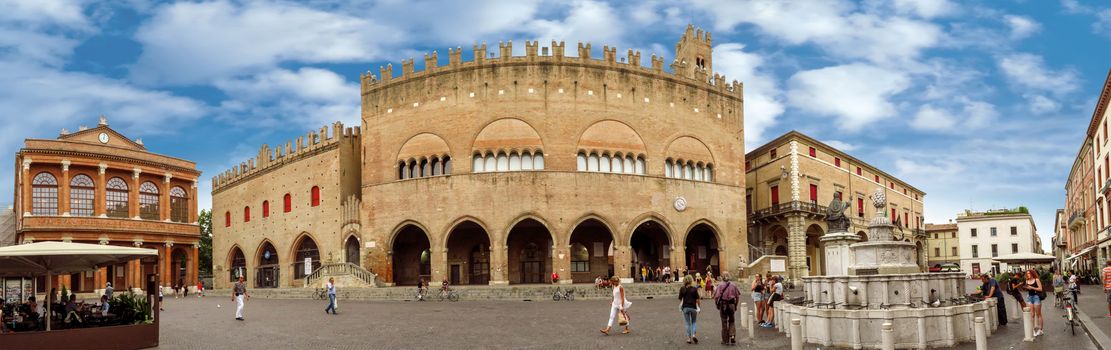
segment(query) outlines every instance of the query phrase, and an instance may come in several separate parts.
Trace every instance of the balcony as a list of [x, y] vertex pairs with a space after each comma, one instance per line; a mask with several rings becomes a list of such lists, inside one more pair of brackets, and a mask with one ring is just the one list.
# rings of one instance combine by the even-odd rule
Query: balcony
[[784, 216], [791, 213], [799, 213], [816, 218], [825, 218], [828, 207], [820, 205], [814, 202], [791, 201], [791, 202], [775, 204], [768, 208], [754, 211], [750, 215], [750, 223], [756, 223], [772, 221], [776, 221], [780, 219]]
[[1082, 227], [1083, 227], [1086, 222], [1084, 212], [1082, 209], [1081, 211], [1077, 211], [1072, 213], [1068, 221], [1068, 226], [1070, 230], [1077, 230]]
[[1104, 194], [1106, 197], [1108, 194], [1109, 190], [1111, 190], [1111, 178], [1107, 179], [1109, 180], [1106, 180], [1103, 186], [1100, 190], [1100, 193]]

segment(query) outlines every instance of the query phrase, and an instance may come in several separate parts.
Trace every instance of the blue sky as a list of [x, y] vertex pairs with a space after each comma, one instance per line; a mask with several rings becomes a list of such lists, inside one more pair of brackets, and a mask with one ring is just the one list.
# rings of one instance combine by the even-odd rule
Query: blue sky
[[[254, 155], [262, 143], [276, 144], [337, 120], [356, 126], [360, 117], [357, 74], [437, 49], [446, 63], [446, 48], [461, 46], [469, 58], [473, 43], [513, 40], [515, 53], [522, 54], [524, 40], [591, 42], [598, 57], [604, 44], [673, 58], [674, 44], [689, 22], [714, 32], [714, 70], [745, 83], [747, 148], [752, 148], [793, 128], [834, 145], [925, 190], [927, 222], [945, 222], [967, 207], [977, 210], [1024, 205], [1032, 210], [1046, 246], [1052, 233], [1053, 210], [1063, 205], [1064, 181], [1082, 139], [1109, 65], [1111, 50], [1111, 2], [1048, 1], [981, 1], [907, 0], [883, 1], [644, 1], [632, 2], [519, 0], [462, 2], [421, 0], [277, 2], [231, 1], [169, 3], [137, 0], [102, 3], [74, 0], [0, 0], [0, 128], [0, 164], [11, 164], [23, 138], [55, 138], [61, 129], [95, 124], [100, 113], [108, 116], [111, 126], [133, 138], [142, 138], [151, 150], [196, 161], [205, 174], [199, 192], [210, 192], [210, 176]], [[0, 172], [0, 193], [12, 194], [13, 170]], [[211, 206], [206, 194], [200, 206]]]

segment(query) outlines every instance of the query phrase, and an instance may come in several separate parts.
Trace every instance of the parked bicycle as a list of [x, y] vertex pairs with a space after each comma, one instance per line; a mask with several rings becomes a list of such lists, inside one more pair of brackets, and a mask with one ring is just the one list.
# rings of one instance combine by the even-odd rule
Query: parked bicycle
[[417, 292], [415, 293], [414, 300], [419, 301], [426, 301], [427, 289], [425, 288], [418, 288]]
[[553, 301], [561, 301], [559, 300], [573, 301], [575, 298], [575, 289], [571, 288], [565, 290], [559, 287], [556, 287], [553, 293]]
[[455, 290], [448, 288], [450, 289], [441, 289], [438, 294], [439, 301], [444, 301], [445, 299], [450, 301], [455, 302], [459, 300], [459, 295]]
[[1065, 315], [1061, 316], [1066, 319], [1066, 323], [1070, 330], [1072, 335], [1076, 334], [1075, 330], [1076, 326], [1079, 321], [1076, 320], [1076, 290], [1070, 290], [1063, 299], [1064, 307], [1066, 311]]
[[322, 288], [318, 288], [312, 293], [311, 298], [314, 300], [328, 300], [328, 298], [326, 289]]

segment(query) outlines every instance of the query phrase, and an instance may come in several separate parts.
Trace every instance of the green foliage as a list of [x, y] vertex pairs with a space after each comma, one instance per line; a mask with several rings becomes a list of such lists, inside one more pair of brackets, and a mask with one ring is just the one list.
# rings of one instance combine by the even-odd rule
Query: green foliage
[[64, 302], [68, 300], [68, 293], [69, 295], [67, 288], [63, 283], [61, 286], [61, 301]]
[[127, 324], [138, 324], [142, 323], [151, 324], [153, 321], [151, 305], [147, 297], [136, 294], [130, 291], [123, 293], [117, 293], [113, 299], [109, 302], [111, 306], [110, 312], [119, 316], [122, 323]]
[[213, 267], [212, 260], [212, 214], [210, 210], [202, 209], [198, 215], [198, 224], [200, 227], [200, 239], [198, 253], [199, 271], [200, 275], [211, 276]]

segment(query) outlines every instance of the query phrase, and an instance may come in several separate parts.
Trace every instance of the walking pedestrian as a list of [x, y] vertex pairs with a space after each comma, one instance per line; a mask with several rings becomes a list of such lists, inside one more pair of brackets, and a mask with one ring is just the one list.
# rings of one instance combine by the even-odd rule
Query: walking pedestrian
[[689, 344], [693, 343], [698, 344], [697, 333], [697, 316], [700, 311], [700, 300], [697, 287], [693, 286], [694, 280], [690, 275], [683, 278], [683, 285], [679, 291], [679, 298], [681, 301], [681, 311], [683, 315], [686, 328], [687, 342]]
[[336, 288], [334, 282], [334, 278], [330, 277], [326, 285], [326, 289], [328, 297], [330, 302], [324, 311], [325, 311], [326, 315], [330, 309], [334, 316], [337, 310], [335, 309], [336, 303]]
[[770, 298], [766, 307], [767, 321], [760, 326], [764, 328], [770, 328], [775, 327], [775, 313], [774, 306], [775, 302], [783, 300], [783, 292], [782, 277], [776, 276], [772, 277], [773, 285], [770, 292]]
[[249, 293], [248, 295], [244, 276], [239, 276], [238, 281], [234, 284], [232, 300], [236, 303], [236, 309], [235, 320], [244, 321], [243, 312], [245, 301], [250, 299]]
[[658, 266], [655, 269], [653, 277], [653, 281], [658, 282], [662, 282], [662, 277], [661, 279], [662, 273], [662, 268]]
[[113, 299], [114, 289], [111, 282], [106, 282], [106, 286], [103, 295], [108, 297], [109, 300]]
[[1024, 287], [1028, 294], [1028, 299], [1032, 312], [1034, 327], [1034, 335], [1039, 336], [1045, 334], [1042, 330], [1044, 326], [1044, 318], [1042, 314], [1041, 301], [1044, 297], [1044, 285], [1035, 270], [1031, 269], [1026, 272], [1026, 277]]
[[710, 276], [707, 276], [704, 280], [704, 288], [706, 295], [712, 298], [714, 295], [714, 289], [715, 285], [714, 284], [715, 280]]
[[723, 345], [736, 345], [735, 315], [740, 294], [739, 289], [731, 281], [731, 274], [727, 271], [723, 271], [720, 276], [722, 284], [713, 290], [713, 298], [718, 309], [722, 324], [721, 336]]
[[764, 282], [761, 274], [756, 274], [750, 288], [752, 295], [753, 303], [755, 310], [755, 315], [758, 322], [762, 324], [764, 321], [765, 304], [764, 295]]
[[1065, 281], [1060, 271], [1055, 271], [1053, 277], [1052, 284], [1054, 292], [1055, 305], [1059, 308], [1062, 304], [1062, 299], [1064, 295], [1065, 287]]
[[640, 273], [641, 271], [641, 281], [642, 283], [646, 282], [647, 270], [648, 272], [647, 267], [646, 265], [642, 265], [641, 268]]
[[197, 286], [197, 291], [196, 293], [198, 298], [200, 298], [204, 296], [204, 289], [203, 282], [199, 280], [198, 279]]
[[1102, 270], [1103, 286], [1105, 294], [1107, 294], [1108, 310], [1107, 318], [1111, 318], [1111, 257], [1106, 261], [1105, 266]]
[[[610, 280], [613, 290], [613, 295], [610, 310], [610, 316], [606, 327], [600, 330], [604, 335], [609, 335], [615, 320], [618, 319], [619, 325], [624, 326], [622, 334], [627, 334], [631, 331], [629, 326], [630, 322], [627, 310], [632, 303], [627, 300], [624, 287], [620, 285], [620, 280], [617, 276], [613, 276]], [[620, 324], [623, 320], [624, 324]]]
[[997, 318], [1000, 326], [1006, 326], [1008, 322], [1006, 305], [1003, 293], [997, 281], [987, 273], [980, 274], [980, 279], [983, 284], [981, 288], [984, 298], [996, 298], [997, 304]]

